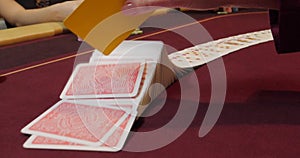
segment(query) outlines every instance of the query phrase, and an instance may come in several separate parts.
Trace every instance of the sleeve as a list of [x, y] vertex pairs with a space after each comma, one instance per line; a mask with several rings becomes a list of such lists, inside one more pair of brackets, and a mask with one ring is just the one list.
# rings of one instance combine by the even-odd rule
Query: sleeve
[[300, 51], [300, 0], [280, 0], [280, 6], [279, 10], [271, 10], [269, 11], [271, 28], [277, 52], [280, 53], [284, 53], [295, 52]]

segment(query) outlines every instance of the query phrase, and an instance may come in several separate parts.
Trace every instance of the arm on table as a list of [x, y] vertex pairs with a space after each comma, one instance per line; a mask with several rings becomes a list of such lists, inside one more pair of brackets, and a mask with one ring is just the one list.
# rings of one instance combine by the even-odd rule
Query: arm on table
[[59, 22], [63, 21], [66, 17], [72, 13], [82, 1], [83, 0], [78, 0], [68, 1], [60, 3], [55, 4], [48, 7], [41, 8], [35, 9], [25, 9], [14, 0], [0, 0], [0, 16], [1, 16], [5, 19], [11, 24], [16, 26], [20, 26], [33, 24], [47, 22]]

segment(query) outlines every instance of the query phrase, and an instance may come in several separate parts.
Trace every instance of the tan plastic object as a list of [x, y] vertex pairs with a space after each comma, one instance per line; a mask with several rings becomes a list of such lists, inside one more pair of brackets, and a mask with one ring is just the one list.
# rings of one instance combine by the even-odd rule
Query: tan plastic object
[[17, 43], [30, 40], [46, 37], [48, 37], [63, 33], [64, 32], [67, 30], [65, 26], [60, 22], [51, 22], [49, 23], [44, 23], [31, 25], [13, 28], [2, 30], [0, 30], [0, 46], [2, 46]]

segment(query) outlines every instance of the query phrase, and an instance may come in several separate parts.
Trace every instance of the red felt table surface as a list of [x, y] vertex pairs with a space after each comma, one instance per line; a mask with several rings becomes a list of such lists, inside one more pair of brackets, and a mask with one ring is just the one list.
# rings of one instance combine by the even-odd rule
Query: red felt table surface
[[[76, 52], [80, 44], [72, 34], [65, 34], [49, 38], [27, 42], [0, 48], [1, 65], [1, 75], [6, 74], [0, 78], [0, 103], [1, 111], [0, 120], [1, 124], [0, 137], [0, 151], [1, 157], [58, 157], [70, 157], [74, 158], [85, 157], [121, 157], [126, 158], [141, 157], [145, 158], [160, 157], [265, 157], [297, 157], [300, 153], [300, 64], [300, 53], [293, 53], [281, 55], [276, 53], [273, 42], [269, 42], [244, 49], [223, 57], [226, 73], [227, 84], [225, 104], [221, 114], [215, 126], [205, 137], [199, 138], [198, 133], [209, 103], [211, 95], [211, 79], [207, 65], [195, 70], [197, 80], [192, 80], [190, 75], [184, 76], [184, 81], [191, 81], [185, 85], [191, 86], [190, 92], [193, 92], [193, 82], [198, 82], [200, 90], [200, 101], [196, 103], [194, 99], [184, 98], [188, 107], [195, 103], [198, 107], [195, 117], [184, 133], [174, 141], [163, 147], [152, 151], [142, 152], [135, 152], [121, 151], [116, 153], [73, 151], [24, 149], [22, 145], [29, 136], [20, 133], [21, 128], [31, 121], [59, 100], [59, 95], [72, 72], [75, 58], [73, 56]], [[207, 20], [202, 20], [201, 23], [215, 39], [248, 32], [269, 28], [267, 12], [231, 15]], [[166, 90], [167, 97], [162, 109], [155, 115], [138, 120], [135, 124], [133, 130], [137, 132], [153, 131], [167, 124], [177, 113], [181, 94], [180, 87], [180, 82], [176, 82]], [[172, 38], [172, 34], [166, 32], [142, 38], [144, 40], [161, 40], [170, 45], [180, 48], [188, 47], [188, 43], [183, 42], [176, 38]], [[158, 97], [155, 103], [163, 102], [162, 97]], [[129, 137], [126, 144], [130, 144], [133, 137]], [[90, 54], [85, 49], [85, 55], [86, 59]], [[41, 51], [46, 51], [44, 55]], [[61, 52], [56, 54], [56, 50]], [[179, 130], [175, 128], [171, 130]]]

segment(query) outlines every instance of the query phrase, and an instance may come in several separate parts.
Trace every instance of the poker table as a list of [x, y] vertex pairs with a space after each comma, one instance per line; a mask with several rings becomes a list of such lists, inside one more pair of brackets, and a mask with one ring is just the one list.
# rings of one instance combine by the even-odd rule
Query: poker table
[[[74, 60], [79, 57], [83, 59], [88, 59], [93, 49], [89, 47], [82, 48], [78, 51], [81, 44], [75, 35], [69, 32], [49, 37], [42, 38], [0, 47], [0, 105], [1, 109], [0, 152], [2, 158], [29, 157], [70, 157], [74, 158], [85, 157], [93, 158], [98, 157], [121, 157], [125, 158], [138, 157], [148, 158], [157, 157], [295, 157], [300, 154], [300, 66], [300, 53], [278, 54], [275, 50], [273, 41], [249, 47], [227, 55], [210, 63], [223, 62], [225, 70], [226, 86], [225, 100], [222, 111], [215, 125], [205, 136], [199, 138], [199, 130], [209, 107], [215, 105], [210, 103], [212, 96], [212, 87], [218, 89], [218, 79], [212, 84], [211, 67], [204, 65], [194, 69], [194, 73], [188, 74], [182, 78], [188, 88], [188, 93], [192, 93], [196, 85], [200, 90], [199, 100], [188, 97], [181, 97], [189, 95], [182, 94], [182, 82], [178, 81], [174, 83], [167, 88], [164, 96], [160, 96], [150, 105], [150, 109], [159, 105], [163, 105], [154, 115], [137, 119], [132, 129], [133, 133], [127, 139], [124, 150], [115, 153], [105, 152], [37, 149], [26, 149], [21, 146], [29, 136], [20, 133], [21, 129], [31, 121], [58, 101], [61, 92], [73, 70]], [[190, 12], [189, 15], [196, 18], [208, 31], [213, 39], [217, 39], [254, 31], [269, 29], [268, 12], [264, 11], [257, 11], [216, 16], [211, 14], [203, 16], [203, 12]], [[183, 133], [174, 140], [159, 148], [147, 151], [129, 150], [128, 144], [134, 144], [138, 149], [139, 143], [146, 144], [150, 140], [145, 137], [145, 142], [130, 143], [136, 135], [145, 132], [151, 132], [164, 126], [176, 116], [180, 108], [179, 104], [183, 100], [186, 109], [197, 107], [192, 119]], [[180, 50], [192, 46], [186, 40], [178, 38], [169, 30], [158, 30], [145, 28], [143, 34], [129, 37], [129, 40], [159, 40]], [[179, 124], [168, 131], [180, 130], [185, 126]], [[159, 137], [153, 143], [161, 144]], [[184, 25], [173, 28], [188, 27], [192, 25]], [[163, 133], [161, 137], [168, 137], [168, 133]], [[188, 117], [190, 113], [185, 113], [182, 118]]]

